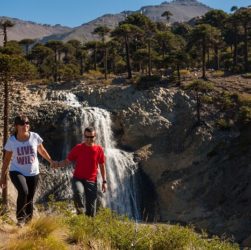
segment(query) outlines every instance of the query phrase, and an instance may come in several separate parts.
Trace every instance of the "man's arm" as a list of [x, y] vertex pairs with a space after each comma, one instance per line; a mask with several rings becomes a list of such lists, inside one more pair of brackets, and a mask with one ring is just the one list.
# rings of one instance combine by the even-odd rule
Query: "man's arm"
[[106, 170], [104, 162], [103, 164], [101, 164], [99, 165], [102, 178], [103, 182], [102, 183], [102, 192], [103, 192], [105, 193], [107, 188], [107, 184], [106, 181], [107, 183], [106, 174]]

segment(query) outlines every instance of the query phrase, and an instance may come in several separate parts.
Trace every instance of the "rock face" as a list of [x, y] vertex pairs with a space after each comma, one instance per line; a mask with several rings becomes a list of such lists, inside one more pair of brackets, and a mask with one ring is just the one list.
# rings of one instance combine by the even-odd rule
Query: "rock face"
[[[31, 97], [34, 103], [20, 97], [32, 120], [33, 127], [40, 133], [45, 140], [45, 147], [53, 154], [55, 159], [60, 159], [63, 141], [63, 134], [67, 133], [74, 145], [78, 141], [77, 135], [80, 131], [79, 108], [69, 107], [63, 102], [67, 93], [73, 93], [83, 106], [100, 107], [110, 111], [113, 116], [113, 129], [119, 146], [135, 152], [135, 158], [139, 161], [142, 170], [151, 183], [153, 190], [147, 190], [149, 198], [154, 191], [155, 204], [150, 204], [157, 209], [151, 211], [151, 217], [160, 221], [168, 221], [192, 224], [213, 234], [222, 234], [233, 235], [237, 241], [241, 241], [248, 237], [251, 231], [250, 221], [251, 165], [251, 149], [250, 145], [251, 137], [251, 127], [222, 131], [216, 128], [211, 120], [207, 120], [210, 110], [206, 110], [204, 116], [206, 123], [202, 126], [195, 126], [195, 101], [184, 92], [176, 88], [157, 87], [147, 90], [136, 90], [133, 86], [121, 85], [102, 86], [79, 83], [70, 88], [66, 85], [51, 85], [46, 88], [30, 86], [19, 92]], [[66, 131], [64, 126], [66, 117], [71, 129]]]

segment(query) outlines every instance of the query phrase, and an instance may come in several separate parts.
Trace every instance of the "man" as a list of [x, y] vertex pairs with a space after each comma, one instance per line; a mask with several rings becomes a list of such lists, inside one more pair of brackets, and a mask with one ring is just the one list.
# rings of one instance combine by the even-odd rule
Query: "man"
[[[84, 131], [84, 135], [85, 139], [83, 143], [79, 144], [72, 148], [66, 159], [58, 163], [58, 167], [63, 167], [70, 164], [71, 162], [75, 162], [75, 167], [73, 175], [72, 185], [74, 196], [74, 201], [76, 208], [78, 214], [84, 214], [84, 213], [88, 216], [95, 216], [96, 212], [97, 190], [97, 180], [98, 166], [99, 166], [103, 182], [102, 183], [102, 191], [105, 192], [107, 188], [105, 162], [105, 158], [103, 150], [100, 145], [95, 144], [96, 132], [93, 127], [87, 127]], [[86, 209], [84, 209], [84, 195], [85, 193]]]

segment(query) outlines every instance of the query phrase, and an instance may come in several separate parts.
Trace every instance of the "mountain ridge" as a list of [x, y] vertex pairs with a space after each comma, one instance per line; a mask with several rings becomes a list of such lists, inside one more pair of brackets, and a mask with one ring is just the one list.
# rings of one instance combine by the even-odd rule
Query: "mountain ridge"
[[[113, 29], [130, 14], [135, 13], [142, 13], [154, 21], [167, 22], [166, 18], [161, 16], [165, 11], [169, 11], [173, 14], [170, 18], [170, 23], [179, 22], [186, 22], [195, 17], [203, 15], [211, 9], [211, 8], [196, 0], [174, 0], [170, 2], [165, 1], [158, 5], [143, 6], [138, 10], [134, 11], [126, 10], [116, 14], [107, 13], [88, 22], [72, 28], [58, 24], [57, 25], [41, 24], [37, 24], [31, 21], [26, 21], [15, 18], [8, 18], [9, 20], [18, 21], [14, 27], [8, 30], [9, 40], [21, 40], [25, 38], [38, 39], [44, 43], [50, 40], [61, 40], [65, 42], [72, 39], [76, 39], [82, 42], [84, 42], [97, 39], [97, 36], [93, 35], [92, 33], [95, 28], [100, 25], [105, 25], [112, 29]], [[1, 21], [4, 17], [0, 17]]]

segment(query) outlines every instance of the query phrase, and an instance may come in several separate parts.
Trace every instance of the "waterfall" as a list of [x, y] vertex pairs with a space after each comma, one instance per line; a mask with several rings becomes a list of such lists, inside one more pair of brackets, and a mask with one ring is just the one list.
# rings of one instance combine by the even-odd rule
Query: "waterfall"
[[[120, 214], [126, 215], [131, 218], [140, 219], [141, 217], [140, 208], [139, 185], [138, 164], [133, 159], [133, 154], [119, 149], [116, 146], [116, 142], [112, 130], [112, 122], [110, 113], [103, 109], [95, 107], [90, 107], [86, 108], [81, 108], [81, 123], [82, 135], [85, 128], [92, 125], [96, 130], [97, 134], [97, 138], [96, 143], [101, 145], [104, 150], [106, 158], [107, 184], [107, 192], [104, 194], [100, 194], [100, 202], [102, 207], [108, 207]], [[81, 107], [76, 102], [71, 93], [71, 98], [66, 98], [68, 105], [76, 107]], [[100, 173], [99, 172], [98, 179], [99, 190], [101, 190], [101, 184], [102, 182]], [[65, 135], [65, 147], [69, 147], [67, 141], [67, 135]]]

